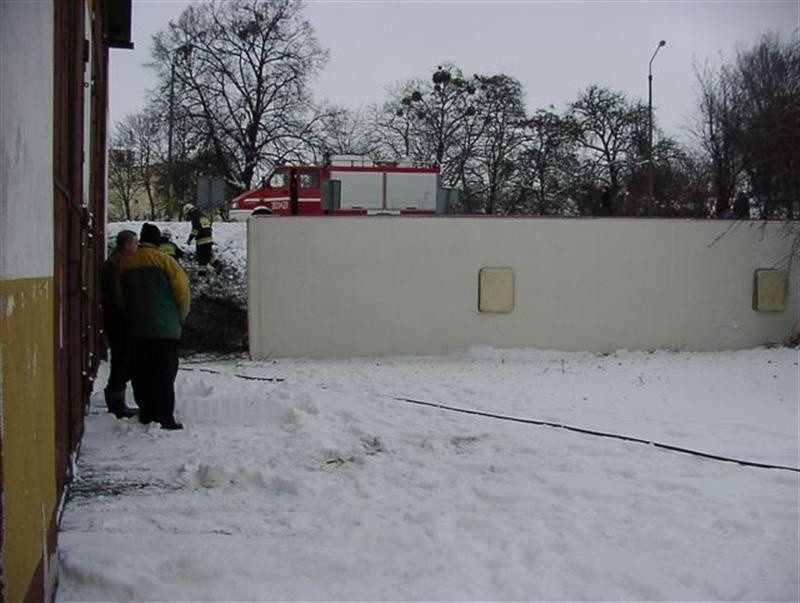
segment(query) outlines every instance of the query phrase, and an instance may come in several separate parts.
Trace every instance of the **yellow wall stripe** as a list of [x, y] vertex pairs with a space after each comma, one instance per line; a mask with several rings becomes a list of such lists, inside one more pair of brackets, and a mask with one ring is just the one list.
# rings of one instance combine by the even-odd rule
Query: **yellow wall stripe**
[[2, 422], [2, 480], [5, 552], [5, 595], [7, 601], [19, 601], [23, 599], [38, 565], [46, 554], [47, 530], [57, 503], [55, 468], [54, 349], [53, 277], [0, 280], [0, 410]]

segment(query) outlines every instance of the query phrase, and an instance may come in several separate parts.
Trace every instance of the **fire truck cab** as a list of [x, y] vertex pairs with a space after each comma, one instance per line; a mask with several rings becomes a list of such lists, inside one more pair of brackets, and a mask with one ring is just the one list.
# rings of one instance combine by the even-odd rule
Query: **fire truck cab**
[[439, 169], [431, 167], [415, 167], [403, 162], [389, 162], [375, 161], [361, 155], [334, 155], [322, 166], [301, 166], [279, 165], [270, 172], [259, 187], [245, 192], [231, 200], [228, 208], [230, 220], [246, 220], [250, 215], [267, 214], [283, 216], [296, 215], [362, 215], [385, 214], [432, 214], [443, 211], [439, 186]]

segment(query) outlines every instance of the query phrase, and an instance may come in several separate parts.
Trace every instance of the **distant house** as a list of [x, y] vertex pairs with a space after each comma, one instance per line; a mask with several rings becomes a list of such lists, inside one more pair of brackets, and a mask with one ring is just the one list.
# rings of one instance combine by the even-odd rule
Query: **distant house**
[[71, 473], [71, 461], [81, 437], [92, 384], [103, 351], [100, 325], [98, 273], [105, 254], [107, 125], [109, 48], [130, 48], [131, 0], [41, 0], [33, 2], [0, 1], [0, 284], [0, 452], [2, 456], [0, 479], [0, 601], [47, 601], [53, 598], [58, 566], [56, 552], [60, 505]]

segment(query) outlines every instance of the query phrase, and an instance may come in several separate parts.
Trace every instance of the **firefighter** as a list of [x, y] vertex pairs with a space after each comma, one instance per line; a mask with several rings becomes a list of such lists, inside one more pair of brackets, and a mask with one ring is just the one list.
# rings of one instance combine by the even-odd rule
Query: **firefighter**
[[171, 256], [177, 260], [181, 260], [183, 256], [183, 252], [179, 246], [173, 242], [172, 232], [168, 229], [163, 229], [161, 236], [161, 242], [159, 246], [159, 250], [164, 253]]
[[211, 218], [201, 212], [198, 208], [191, 204], [186, 204], [183, 211], [185, 219], [191, 220], [192, 230], [187, 240], [187, 245], [191, 244], [192, 240], [195, 240], [196, 248], [196, 258], [198, 265], [198, 276], [205, 277], [208, 273], [208, 265], [212, 266], [218, 275], [223, 269], [222, 263], [214, 256], [213, 249], [212, 222]]

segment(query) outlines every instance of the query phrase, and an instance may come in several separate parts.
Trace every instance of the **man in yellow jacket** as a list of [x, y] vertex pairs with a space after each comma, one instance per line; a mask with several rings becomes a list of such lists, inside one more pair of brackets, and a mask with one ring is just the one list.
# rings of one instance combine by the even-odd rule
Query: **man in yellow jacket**
[[174, 259], [158, 250], [162, 235], [155, 224], [144, 223], [140, 234], [138, 251], [120, 260], [118, 293], [120, 305], [125, 314], [131, 346], [131, 379], [135, 400], [140, 409], [139, 420], [144, 424], [159, 422], [162, 428], [174, 430], [184, 427], [174, 417], [175, 398], [174, 383], [178, 369], [178, 348], [182, 327], [190, 309], [190, 289], [187, 275]]

